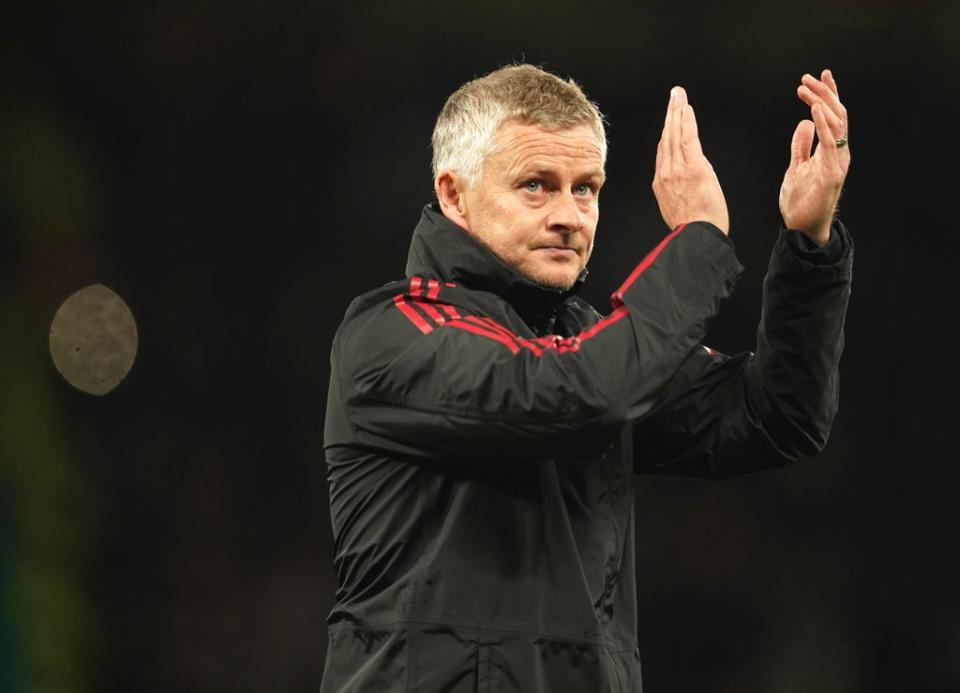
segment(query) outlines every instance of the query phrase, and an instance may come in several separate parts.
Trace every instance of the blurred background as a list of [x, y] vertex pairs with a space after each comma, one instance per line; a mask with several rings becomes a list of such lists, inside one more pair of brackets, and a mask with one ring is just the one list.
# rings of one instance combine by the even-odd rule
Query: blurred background
[[[832, 67], [850, 114], [853, 164], [839, 212], [857, 240], [855, 278], [843, 364], [840, 414], [826, 452], [789, 470], [718, 483], [661, 478], [637, 479], [640, 639], [648, 693], [960, 691], [960, 590], [957, 427], [956, 265], [958, 3], [847, 0], [798, 3], [438, 2], [419, 0], [358, 5], [246, 0], [230, 3], [18, 3], [0, 14], [0, 691], [59, 693], [142, 691], [317, 691], [334, 588], [322, 435], [331, 338], [351, 297], [403, 274], [409, 236], [431, 194], [429, 136], [442, 102], [460, 83], [512, 61], [525, 60], [578, 80], [608, 116], [611, 149], [597, 246], [585, 295], [598, 307], [665, 231], [649, 186], [669, 86], [683, 84], [697, 110], [703, 145], [723, 184], [745, 275], [706, 343], [728, 353], [753, 349], [763, 273], [779, 224], [777, 196], [796, 122], [807, 115], [794, 90], [802, 73]], [[141, 348], [127, 381], [101, 399], [67, 385], [52, 365], [47, 344], [51, 318], [70, 293], [100, 281], [126, 299], [138, 322]]]

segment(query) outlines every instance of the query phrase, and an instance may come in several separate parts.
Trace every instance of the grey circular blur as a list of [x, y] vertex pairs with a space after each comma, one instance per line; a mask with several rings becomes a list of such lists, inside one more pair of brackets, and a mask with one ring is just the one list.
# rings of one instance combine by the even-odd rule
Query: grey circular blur
[[128, 306], [116, 293], [100, 283], [81, 289], [70, 296], [58, 309], [51, 324], [49, 342], [51, 356], [57, 369], [67, 382], [76, 388], [91, 395], [103, 396], [113, 390], [126, 376], [133, 365], [137, 350], [138, 338], [135, 320]]

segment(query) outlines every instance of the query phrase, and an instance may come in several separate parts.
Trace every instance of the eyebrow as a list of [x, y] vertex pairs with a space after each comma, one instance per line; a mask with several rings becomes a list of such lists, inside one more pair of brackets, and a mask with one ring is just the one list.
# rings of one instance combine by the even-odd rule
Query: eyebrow
[[[525, 167], [518, 170], [517, 177], [523, 177], [532, 175], [542, 178], [555, 178], [557, 174], [553, 170], [546, 168], [539, 167], [535, 168], [527, 168]], [[604, 169], [592, 169], [583, 175], [576, 178], [596, 179], [601, 182], [605, 182], [606, 176]]]

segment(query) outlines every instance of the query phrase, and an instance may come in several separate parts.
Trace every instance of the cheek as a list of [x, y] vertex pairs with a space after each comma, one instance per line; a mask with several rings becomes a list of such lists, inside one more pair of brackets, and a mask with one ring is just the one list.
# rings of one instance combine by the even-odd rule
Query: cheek
[[477, 198], [471, 210], [471, 228], [490, 243], [502, 240], [505, 220], [508, 218], [495, 196], [485, 195]]
[[536, 239], [545, 225], [541, 214], [525, 208], [521, 205], [513, 205], [508, 207], [501, 207], [498, 211], [496, 222], [497, 232], [501, 242], [517, 249], [526, 248]]
[[596, 238], [595, 227], [590, 233], [587, 239], [587, 245], [586, 254], [584, 260], [586, 261], [590, 259], [592, 252], [594, 248]]

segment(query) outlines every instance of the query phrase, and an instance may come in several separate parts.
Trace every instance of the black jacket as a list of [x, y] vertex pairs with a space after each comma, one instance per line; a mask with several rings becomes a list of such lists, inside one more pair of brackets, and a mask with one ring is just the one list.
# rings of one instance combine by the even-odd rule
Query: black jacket
[[613, 295], [613, 311], [604, 318], [573, 293], [545, 290], [517, 274], [430, 205], [414, 232], [405, 278], [354, 299], [334, 340], [325, 439], [339, 590], [329, 620], [330, 636], [322, 691], [414, 691], [421, 693], [492, 691], [632, 692], [641, 690], [636, 616], [632, 474], [649, 472], [721, 477], [782, 465], [823, 448], [836, 410], [838, 363], [851, 274], [852, 242], [838, 222], [825, 249], [805, 249], [801, 234], [781, 230], [764, 284], [764, 306], [756, 353], [727, 357], [700, 345], [707, 323], [741, 271], [730, 241], [714, 227], [697, 221], [675, 230], [643, 260]]

